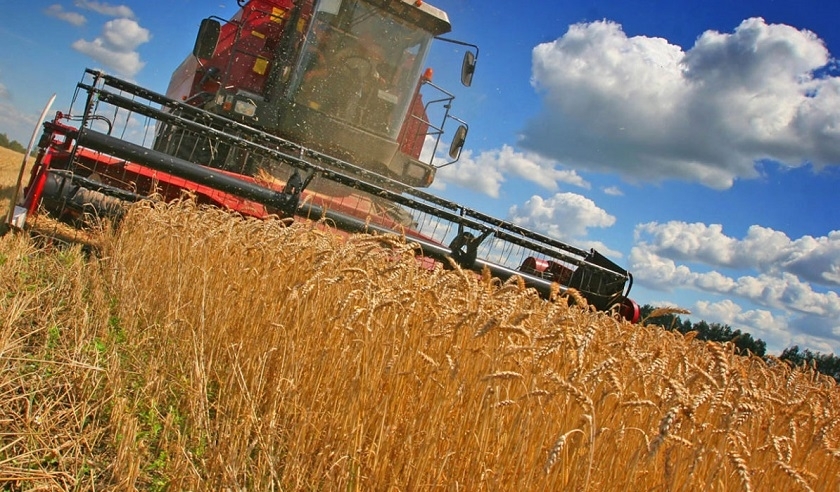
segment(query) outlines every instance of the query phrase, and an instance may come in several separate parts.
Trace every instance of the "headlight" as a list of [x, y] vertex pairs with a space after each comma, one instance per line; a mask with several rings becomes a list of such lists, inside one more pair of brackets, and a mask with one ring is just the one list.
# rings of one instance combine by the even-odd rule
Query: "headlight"
[[250, 117], [254, 117], [256, 113], [257, 106], [253, 102], [244, 100], [236, 100], [233, 108], [235, 113], [240, 114], [244, 116]]

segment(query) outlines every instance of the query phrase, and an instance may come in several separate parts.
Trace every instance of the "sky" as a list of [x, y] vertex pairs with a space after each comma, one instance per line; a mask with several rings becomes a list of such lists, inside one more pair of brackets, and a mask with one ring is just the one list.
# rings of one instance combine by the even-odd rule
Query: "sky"
[[[435, 70], [435, 84], [445, 84], [457, 95], [452, 113], [470, 123], [469, 137], [460, 162], [441, 169], [431, 191], [472, 208], [543, 232], [583, 248], [594, 247], [630, 271], [635, 278], [631, 297], [641, 304], [687, 308], [690, 320], [723, 323], [765, 341], [770, 354], [791, 346], [840, 355], [840, 229], [837, 198], [840, 181], [840, 67], [834, 57], [840, 52], [840, 32], [836, 27], [840, 6], [827, 2], [777, 0], [729, 2], [636, 0], [503, 2], [494, 0], [429, 0], [448, 13], [454, 30], [447, 36], [480, 46], [473, 87], [461, 88], [455, 80], [460, 69], [461, 46], [440, 43], [433, 48], [428, 62]], [[67, 109], [84, 67], [99, 68], [164, 93], [171, 73], [191, 50], [200, 19], [212, 15], [229, 19], [238, 8], [234, 0], [172, 0], [168, 2], [75, 0], [0, 2], [0, 133], [27, 145], [43, 105], [56, 92], [55, 110]]]

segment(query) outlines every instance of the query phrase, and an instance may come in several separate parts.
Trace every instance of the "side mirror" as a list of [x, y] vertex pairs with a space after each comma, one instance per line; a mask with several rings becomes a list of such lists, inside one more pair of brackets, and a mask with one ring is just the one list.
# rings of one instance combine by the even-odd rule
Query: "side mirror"
[[476, 58], [474, 53], [470, 51], [466, 51], [463, 58], [461, 74], [461, 81], [464, 86], [470, 87], [475, 70], [476, 64]]
[[451, 143], [449, 150], [449, 156], [453, 159], [458, 159], [465, 142], [468, 130], [466, 125], [461, 124], [456, 130]]
[[220, 22], [214, 19], [206, 18], [201, 21], [198, 33], [193, 50], [193, 55], [200, 59], [207, 59], [212, 58], [216, 48], [217, 43], [219, 39], [221, 26]]

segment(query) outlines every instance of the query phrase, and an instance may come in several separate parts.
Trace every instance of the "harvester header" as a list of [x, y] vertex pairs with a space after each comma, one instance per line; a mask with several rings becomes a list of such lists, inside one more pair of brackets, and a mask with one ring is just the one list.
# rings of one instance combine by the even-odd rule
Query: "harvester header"
[[[455, 95], [434, 84], [426, 74], [425, 59], [432, 41], [468, 46], [461, 68], [463, 85], [471, 84], [479, 49], [472, 44], [439, 37], [451, 30], [447, 14], [423, 2], [398, 0], [250, 0], [229, 22], [212, 17], [201, 22], [193, 51], [174, 72], [165, 95], [96, 70], [86, 69], [69, 110], [44, 124], [36, 162], [11, 222], [18, 228], [36, 229], [43, 215], [83, 228], [89, 216], [120, 218], [126, 203], [149, 199], [170, 201], [189, 195], [199, 202], [261, 219], [325, 220], [341, 233], [398, 233], [415, 245], [421, 258], [491, 274], [504, 280], [516, 275], [544, 295], [573, 288], [599, 310], [615, 309], [628, 320], [638, 320], [639, 308], [628, 296], [633, 276], [595, 250], [583, 250], [504, 220], [494, 218], [424, 191], [434, 180], [436, 168], [457, 161], [469, 130], [467, 124], [450, 113]], [[447, 160], [436, 156], [446, 127], [454, 125]]]

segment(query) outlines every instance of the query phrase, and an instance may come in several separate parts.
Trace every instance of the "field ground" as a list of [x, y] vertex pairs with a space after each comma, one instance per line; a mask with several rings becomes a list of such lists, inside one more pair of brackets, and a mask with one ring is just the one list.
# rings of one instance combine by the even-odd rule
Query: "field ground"
[[[352, 236], [345, 241], [309, 225], [244, 220], [184, 203], [166, 206], [136, 205], [116, 232], [104, 232], [95, 255], [77, 246], [36, 245], [25, 233], [0, 236], [0, 486], [0, 490], [692, 490], [839, 490], [840, 478], [840, 391], [832, 379], [807, 371], [734, 354], [732, 346], [704, 343], [654, 326], [634, 325], [568, 304], [563, 296], [546, 302], [517, 283], [475, 277], [456, 270], [418, 270], [412, 250], [396, 237]], [[6, 210], [20, 158], [0, 152], [0, 186]]]

